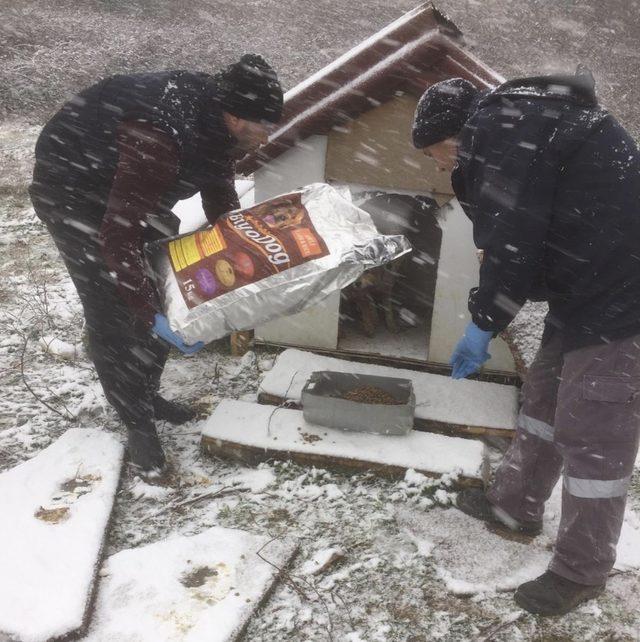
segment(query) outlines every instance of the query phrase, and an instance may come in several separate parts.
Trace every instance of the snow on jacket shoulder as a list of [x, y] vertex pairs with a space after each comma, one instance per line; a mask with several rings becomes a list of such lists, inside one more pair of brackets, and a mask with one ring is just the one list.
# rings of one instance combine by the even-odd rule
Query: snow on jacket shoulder
[[483, 329], [497, 331], [507, 326], [527, 298], [550, 301], [549, 324], [564, 331], [574, 346], [591, 344], [640, 331], [640, 280], [636, 283], [638, 259], [629, 257], [630, 253], [640, 257], [640, 159], [635, 143], [613, 117], [597, 106], [592, 84], [582, 77], [549, 77], [514, 80], [481, 97], [463, 131], [460, 146], [459, 163], [452, 178], [457, 197], [473, 223], [475, 245], [485, 251], [478, 287], [470, 292], [469, 307], [474, 322]]

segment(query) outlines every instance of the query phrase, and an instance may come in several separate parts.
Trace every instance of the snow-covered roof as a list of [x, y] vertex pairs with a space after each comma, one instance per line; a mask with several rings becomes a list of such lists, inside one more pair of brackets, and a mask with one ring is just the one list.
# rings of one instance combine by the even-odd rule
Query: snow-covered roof
[[274, 159], [301, 140], [315, 134], [324, 134], [390, 99], [399, 92], [420, 96], [427, 86], [442, 79], [454, 76], [462, 76], [480, 86], [492, 86], [504, 81], [501, 77], [460, 47], [461, 32], [452, 22], [428, 2], [405, 14], [293, 88], [286, 93], [282, 120], [267, 144], [257, 153], [247, 157], [238, 166], [238, 171], [247, 174]]
[[[425, 15], [425, 9], [428, 5], [424, 4], [402, 15], [401, 17], [394, 21], [372, 36], [366, 39], [328, 65], [301, 82], [285, 94], [285, 100], [290, 100], [297, 95], [332, 72], [351, 62], [356, 55], [361, 54], [381, 40], [387, 38], [394, 40], [395, 33], [399, 28], [404, 27], [409, 23], [413, 22], [418, 17]], [[447, 22], [443, 15], [435, 10], [437, 17], [441, 19], [443, 25], [447, 24], [451, 25], [451, 32], [458, 34], [460, 33], [453, 23]], [[434, 10], [429, 8], [427, 11], [432, 15]]]

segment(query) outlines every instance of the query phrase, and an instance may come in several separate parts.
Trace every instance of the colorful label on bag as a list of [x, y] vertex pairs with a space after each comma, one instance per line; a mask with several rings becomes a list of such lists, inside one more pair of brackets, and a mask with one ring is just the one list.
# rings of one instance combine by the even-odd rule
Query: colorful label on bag
[[309, 261], [327, 256], [329, 252], [325, 242], [315, 229], [308, 212], [302, 203], [300, 193], [292, 193], [260, 204], [254, 207], [225, 216], [212, 228], [173, 240], [168, 243], [168, 252], [172, 267], [187, 307], [191, 309], [204, 302]]
[[199, 232], [189, 236], [178, 239], [169, 243], [169, 249], [172, 265], [175, 271], [180, 271], [198, 262], [207, 257], [222, 251], [227, 248], [223, 237], [218, 229], [215, 227], [210, 230]]

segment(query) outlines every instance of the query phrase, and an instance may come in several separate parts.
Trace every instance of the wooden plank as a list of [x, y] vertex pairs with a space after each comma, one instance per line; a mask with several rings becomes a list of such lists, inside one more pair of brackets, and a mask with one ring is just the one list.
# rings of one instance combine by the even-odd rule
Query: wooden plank
[[416, 399], [415, 426], [420, 430], [464, 437], [475, 437], [479, 436], [509, 438], [513, 436], [518, 410], [518, 391], [516, 387], [470, 380], [454, 381], [448, 377], [404, 369], [398, 369], [323, 356], [308, 352], [291, 349], [280, 354], [273, 367], [262, 380], [259, 390], [259, 402], [282, 406], [284, 401], [295, 404], [299, 407], [302, 389], [312, 372], [326, 370], [405, 378], [413, 382]]
[[[480, 426], [473, 426], [458, 424], [452, 424], [430, 420], [416, 418], [414, 422], [414, 429], [418, 431], [435, 433], [465, 438], [496, 437], [512, 439], [515, 433], [512, 429], [507, 429], [491, 428]], [[258, 403], [261, 404], [301, 410], [303, 407], [301, 403], [266, 393], [259, 393], [258, 398]]]
[[513, 439], [515, 432], [513, 429], [503, 429], [472, 425], [446, 423], [428, 419], [415, 418], [414, 423], [415, 430], [465, 438], [498, 437], [508, 439]]
[[[398, 357], [340, 349], [328, 349], [315, 346], [311, 347], [293, 343], [268, 341], [256, 337], [255, 344], [257, 346], [304, 350], [314, 354], [349, 360], [361, 363], [393, 367], [446, 376], [451, 376], [451, 367], [445, 364], [402, 357]], [[468, 380], [514, 386], [518, 388], [522, 386], [522, 380], [517, 376], [507, 372], [492, 370], [484, 370], [480, 373], [470, 376]]]
[[254, 336], [253, 330], [246, 331], [237, 331], [232, 333], [230, 337], [230, 351], [232, 356], [240, 357], [247, 353]]
[[[250, 466], [255, 466], [262, 462], [273, 461], [291, 461], [300, 465], [320, 468], [349, 473], [359, 473], [372, 472], [381, 477], [389, 479], [402, 479], [407, 471], [406, 467], [386, 465], [335, 456], [330, 457], [308, 453], [261, 448], [203, 436], [202, 445], [203, 449], [208, 455], [232, 460]], [[481, 479], [461, 477], [453, 484], [457, 488], [480, 487], [484, 484]], [[430, 477], [437, 477], [441, 476], [427, 470], [419, 469], [420, 473]]]
[[188, 640], [192, 642], [240, 642], [255, 612], [266, 603], [282, 572], [290, 565], [298, 550], [297, 542], [292, 538], [273, 539], [269, 536], [255, 534], [239, 530], [214, 527], [194, 536], [175, 536], [146, 546], [122, 551], [109, 558], [105, 565], [105, 575], [97, 599], [95, 624], [85, 642], [109, 640], [135, 640], [139, 642], [156, 642], [164, 640]]
[[91, 610], [97, 572], [100, 564], [123, 461], [123, 447], [113, 435], [96, 429], [69, 429], [63, 436], [32, 459], [0, 475], [0, 543], [11, 555], [0, 555], [0, 639], [44, 641], [68, 639], [85, 631]]
[[394, 478], [402, 477], [409, 468], [428, 476], [436, 477], [459, 470], [458, 486], [481, 486], [486, 474], [485, 450], [481, 442], [415, 431], [405, 436], [386, 436], [364, 433], [342, 431], [306, 423], [300, 410], [281, 409], [233, 400], [223, 400], [216, 409], [203, 430], [202, 446], [205, 453], [230, 459], [251, 465], [270, 460], [293, 461], [300, 464], [350, 472], [372, 472], [383, 477]]

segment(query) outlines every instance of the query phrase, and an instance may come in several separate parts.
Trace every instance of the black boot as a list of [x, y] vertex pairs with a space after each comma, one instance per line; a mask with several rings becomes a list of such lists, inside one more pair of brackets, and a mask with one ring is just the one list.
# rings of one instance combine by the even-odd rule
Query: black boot
[[143, 425], [128, 428], [128, 452], [130, 463], [135, 467], [144, 472], [160, 472], [165, 468], [166, 460], [157, 432], [153, 423], [150, 422]]
[[525, 535], [534, 536], [540, 534], [542, 530], [542, 522], [522, 522], [512, 518], [500, 509], [492, 505], [488, 500], [484, 491], [478, 488], [462, 490], [458, 495], [456, 501], [456, 505], [462, 512], [473, 517]]
[[159, 420], [165, 420], [176, 425], [180, 425], [197, 418], [197, 412], [185, 405], [165, 399], [158, 394], [154, 398], [153, 403], [155, 418]]
[[534, 580], [520, 585], [514, 595], [515, 602], [522, 608], [531, 613], [545, 616], [562, 615], [568, 613], [581, 603], [594, 598], [601, 594], [605, 588], [605, 583], [597, 585], [583, 585], [564, 578], [548, 570], [541, 576]]

